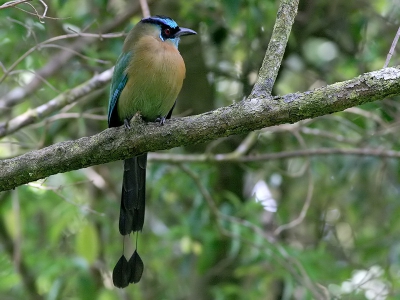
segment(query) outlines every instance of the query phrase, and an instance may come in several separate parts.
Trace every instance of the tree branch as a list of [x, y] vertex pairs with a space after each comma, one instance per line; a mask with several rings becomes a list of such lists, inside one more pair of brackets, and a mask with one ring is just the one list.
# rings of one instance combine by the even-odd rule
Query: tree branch
[[232, 155], [232, 153], [224, 154], [206, 155], [208, 154], [177, 154], [155, 153], [150, 153], [148, 156], [148, 160], [154, 162], [175, 163], [219, 163], [234, 162], [238, 163], [253, 162], [266, 161], [282, 159], [319, 156], [334, 155], [370, 156], [384, 158], [391, 158], [400, 159], [400, 151], [389, 150], [376, 148], [318, 148], [316, 149], [306, 149], [263, 154], [257, 155], [242, 156]]
[[27, 2], [28, 2], [33, 0], [16, 0], [14, 1], [9, 1], [5, 3], [0, 6], [0, 10], [3, 9], [16, 6], [17, 5]]
[[284, 0], [281, 1], [271, 38], [261, 68], [260, 68], [257, 80], [250, 95], [251, 98], [258, 97], [266, 97], [270, 96], [277, 76], [278, 74], [292, 26], [297, 13], [299, 0]]
[[199, 115], [177, 119], [167, 120], [165, 127], [152, 123], [147, 124], [134, 117], [131, 130], [127, 130], [123, 127], [107, 129], [99, 134], [72, 141], [58, 143], [43, 149], [29, 152], [17, 157], [0, 161], [0, 191], [11, 189], [17, 186], [55, 174], [95, 165], [128, 158], [146, 152], [168, 149], [175, 147], [202, 143], [230, 135], [247, 133], [251, 131], [269, 126], [286, 123], [293, 123], [304, 119], [311, 118], [343, 110], [347, 108], [400, 94], [400, 67], [383, 69], [365, 74], [353, 79], [302, 93], [296, 93], [270, 99], [266, 99], [262, 97], [251, 97], [246, 100]]
[[34, 109], [29, 110], [22, 114], [8, 121], [0, 123], [0, 138], [12, 133], [26, 126], [41, 120], [52, 113], [68, 105], [81, 99], [89, 94], [102, 88], [104, 88], [105, 84], [109, 82], [112, 76], [113, 68], [111, 68], [100, 74], [96, 75], [88, 81], [83, 84], [63, 93], [46, 103]]

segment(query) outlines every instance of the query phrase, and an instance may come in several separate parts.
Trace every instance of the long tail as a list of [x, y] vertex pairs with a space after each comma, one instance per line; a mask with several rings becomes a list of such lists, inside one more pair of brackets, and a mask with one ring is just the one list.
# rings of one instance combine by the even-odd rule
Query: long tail
[[126, 235], [132, 232], [141, 231], [143, 227], [145, 211], [145, 193], [147, 154], [146, 153], [139, 156], [124, 160], [124, 171], [121, 198], [120, 216], [119, 223], [119, 230], [122, 235]]
[[[121, 198], [119, 225], [119, 230], [122, 235], [127, 235], [132, 232], [141, 231], [144, 223], [145, 207], [145, 193], [147, 153], [145, 153], [136, 157], [124, 160], [124, 171]], [[136, 249], [128, 262], [123, 253], [121, 257], [114, 268], [113, 273], [113, 282], [116, 287], [123, 288], [129, 285], [129, 283], [136, 283], [140, 281], [144, 266], [142, 261]]]

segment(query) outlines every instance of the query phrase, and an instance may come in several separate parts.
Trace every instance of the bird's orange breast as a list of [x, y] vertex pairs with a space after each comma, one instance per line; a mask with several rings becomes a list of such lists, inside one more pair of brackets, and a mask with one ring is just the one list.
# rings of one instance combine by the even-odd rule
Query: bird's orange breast
[[182, 87], [183, 81], [185, 77], [185, 64], [177, 48], [173, 45], [171, 41], [162, 41], [158, 38], [151, 36], [144, 36], [133, 46], [132, 53], [132, 58], [126, 70], [128, 76], [128, 80], [126, 85], [122, 92], [118, 101], [118, 114], [122, 120], [126, 118], [130, 118], [138, 112], [148, 121], [153, 121], [159, 117], [166, 116], [173, 105]]

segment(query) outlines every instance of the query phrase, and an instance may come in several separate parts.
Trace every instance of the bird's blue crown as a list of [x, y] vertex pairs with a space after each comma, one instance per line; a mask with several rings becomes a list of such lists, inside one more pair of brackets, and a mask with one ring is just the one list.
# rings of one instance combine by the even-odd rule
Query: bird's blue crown
[[154, 16], [142, 19], [141, 22], [145, 23], [149, 23], [156, 24], [162, 26], [162, 25], [166, 25], [171, 28], [177, 28], [178, 26], [178, 25], [174, 20], [169, 17], [160, 15], [156, 15]]

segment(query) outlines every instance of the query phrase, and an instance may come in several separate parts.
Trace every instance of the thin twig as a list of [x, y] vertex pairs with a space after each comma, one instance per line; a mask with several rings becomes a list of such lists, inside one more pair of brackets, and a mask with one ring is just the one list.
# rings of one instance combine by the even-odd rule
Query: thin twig
[[64, 92], [48, 102], [34, 109], [29, 110], [23, 114], [16, 117], [6, 122], [0, 123], [0, 137], [2, 137], [18, 130], [26, 126], [37, 122], [41, 120], [45, 117], [69, 104], [77, 101], [97, 90], [104, 88], [105, 84], [109, 82], [112, 76], [113, 67], [112, 69], [107, 70], [100, 74], [96, 75], [91, 79], [85, 83], [71, 90]]
[[101, 64], [112, 64], [110, 63], [112, 62], [90, 57], [82, 54], [74, 50], [64, 46], [53, 44], [47, 44], [41, 46], [41, 49], [46, 48], [56, 48], [66, 50], [64, 51], [69, 51], [73, 53], [77, 56], [89, 61], [92, 61]]
[[0, 67], [4, 73], [5, 72], [7, 71], [3, 63], [1, 61], [0, 63]]
[[11, 1], [7, 2], [0, 6], [0, 10], [3, 9], [13, 7], [20, 4], [30, 1], [33, 1], [31, 0], [14, 0], [16, 1]]
[[383, 68], [386, 68], [388, 65], [394, 53], [396, 45], [397, 45], [398, 40], [400, 36], [400, 27], [399, 27], [396, 34], [391, 46], [391, 47], [388, 54]]
[[[295, 219], [288, 223], [280, 226], [274, 231], [274, 235], [277, 236], [283, 231], [294, 227], [301, 224], [306, 216], [306, 215], [311, 204], [311, 201], [314, 189], [314, 181], [312, 175], [311, 168], [311, 164], [310, 157], [307, 157], [307, 162], [306, 166], [308, 173], [308, 186], [306, 200], [305, 200], [299, 216]], [[298, 131], [293, 131], [293, 133], [296, 137], [300, 144], [303, 150], [307, 150], [308, 148], [305, 141], [301, 135]]]
[[95, 214], [99, 216], [105, 216], [105, 214], [94, 210], [90, 208], [87, 204], [81, 205], [83, 204], [76, 203], [68, 199], [60, 193], [60, 191], [67, 187], [79, 185], [77, 184], [83, 184], [91, 182], [89, 179], [88, 181], [84, 181], [76, 182], [72, 184], [63, 186], [61, 185], [57, 187], [45, 186], [41, 183], [33, 182], [35, 183], [29, 183], [29, 186], [37, 189], [49, 191], [53, 192], [55, 194], [66, 202], [75, 206], [84, 211], [89, 212]]
[[179, 164], [179, 166], [194, 182], [197, 186], [202, 195], [206, 201], [209, 207], [215, 222], [219, 231], [223, 234], [225, 229], [222, 227], [218, 220], [218, 215], [219, 217], [220, 213], [216, 204], [211, 195], [201, 182], [200, 177], [196, 174], [189, 168], [183, 164]]
[[309, 176], [308, 185], [307, 195], [302, 209], [298, 217], [290, 222], [286, 224], [279, 226], [274, 232], [274, 236], [279, 236], [282, 231], [295, 227], [302, 223], [304, 219], [305, 218], [311, 203], [314, 187], [313, 179], [311, 169], [312, 168], [308, 167], [308, 178]]
[[259, 133], [259, 131], [256, 131], [249, 133], [246, 137], [241, 143], [234, 151], [229, 154], [226, 154], [233, 158], [236, 157], [240, 157], [246, 154], [250, 149], [257, 141]]
[[150, 17], [150, 12], [148, 4], [146, 0], [140, 0], [140, 3], [142, 11], [143, 17], [146, 18]]
[[342, 135], [333, 133], [333, 132], [325, 130], [317, 129], [319, 128], [301, 127], [300, 132], [307, 135], [311, 135], [321, 137], [338, 142], [343, 143], [354, 145], [359, 143], [360, 139], [354, 138], [348, 138]]
[[382, 119], [382, 117], [377, 114], [370, 111], [368, 111], [359, 107], [352, 107], [345, 110], [343, 111], [345, 112], [359, 115], [364, 117], [367, 119], [372, 120], [378, 123], [380, 126], [385, 127], [387, 123]]
[[200, 155], [182, 154], [149, 153], [148, 157], [149, 161], [157, 162], [178, 163], [208, 163], [245, 162], [253, 162], [268, 161], [282, 159], [296, 158], [331, 155], [344, 155], [367, 156], [400, 159], [400, 151], [388, 150], [381, 148], [355, 148], [351, 149], [331, 148], [318, 148], [316, 149], [308, 149], [288, 151], [273, 153], [269, 153], [257, 155], [252, 155], [237, 157], [231, 157], [224, 154], [208, 155], [198, 154]]
[[29, 26], [22, 22], [18, 20], [14, 19], [10, 17], [7, 17], [7, 20], [11, 22], [19, 25], [23, 27], [28, 31], [27, 36], [28, 38], [31, 34], [33, 38], [34, 39], [36, 44], [38, 43], [36, 35], [34, 30], [32, 30], [32, 26]]
[[103, 115], [99, 115], [84, 113], [59, 113], [61, 114], [57, 114], [47, 119], [46, 118], [46, 122], [53, 122], [62, 119], [70, 119], [75, 118], [73, 119], [81, 118], [94, 120], [105, 121], [107, 120], [107, 116]]
[[[308, 170], [310, 170], [310, 166], [311, 162], [309, 157], [306, 157], [305, 161], [301, 168], [296, 172], [286, 172], [288, 173], [287, 176], [289, 176], [293, 178], [299, 177], [303, 177], [304, 173]], [[310, 148], [306, 145], [306, 143], [304, 139], [300, 133], [299, 130], [293, 130], [295, 131], [291, 131], [291, 132], [295, 137], [299, 143], [300, 147], [301, 145], [302, 150], [306, 150]]]
[[62, 93], [62, 92], [55, 87], [48, 81], [42, 77], [34, 71], [25, 69], [20, 69], [22, 70], [16, 70], [9, 73], [9, 75], [19, 74], [20, 73], [25, 73], [25, 72], [33, 74], [34, 76], [38, 78], [47, 86], [55, 92], [59, 94]]
[[[52, 43], [52, 42], [61, 40], [66, 39], [80, 37], [91, 38], [95, 37], [104, 38], [114, 38], [124, 36], [124, 33], [112, 34], [105, 34], [99, 35], [101, 34], [79, 33], [80, 34], [73, 33], [75, 34], [71, 34], [63, 35], [51, 38], [34, 46], [27, 51], [12, 64], [3, 75], [0, 79], [1, 84], [4, 80], [13, 69], [24, 59], [29, 55], [36, 50], [43, 48], [44, 45]], [[1, 107], [1, 102], [0, 104], [0, 109]]]
[[39, 0], [45, 8], [43, 13], [40, 19], [41, 19], [45, 18], [47, 13], [48, 7], [46, 3], [42, 0]]
[[[38, 18], [40, 23], [44, 23], [44, 20], [43, 22], [42, 18], [36, 9], [31, 3], [25, 2], [25, 4], [29, 5], [34, 11], [35, 12], [34, 15], [38, 17], [36, 18]], [[24, 10], [18, 7], [15, 8], [22, 10], [23, 12]], [[47, 11], [47, 8], [44, 10]], [[26, 10], [25, 12], [27, 12]]]
[[12, 208], [14, 216], [14, 222], [13, 227], [15, 230], [15, 237], [13, 242], [14, 246], [14, 250], [13, 257], [14, 266], [18, 273], [20, 273], [21, 267], [20, 269], [21, 263], [21, 245], [22, 241], [21, 222], [21, 214], [19, 198], [17, 191], [13, 191], [12, 196]]
[[[58, 17], [41, 16], [39, 14], [31, 12], [16, 6], [15, 8], [24, 12], [30, 15], [32, 15], [42, 19], [59, 20], [68, 20], [72, 18], [70, 17], [62, 17], [64, 18]], [[43, 23], [45, 22], [40, 22]], [[28, 4], [27, 2], [26, 4]]]

